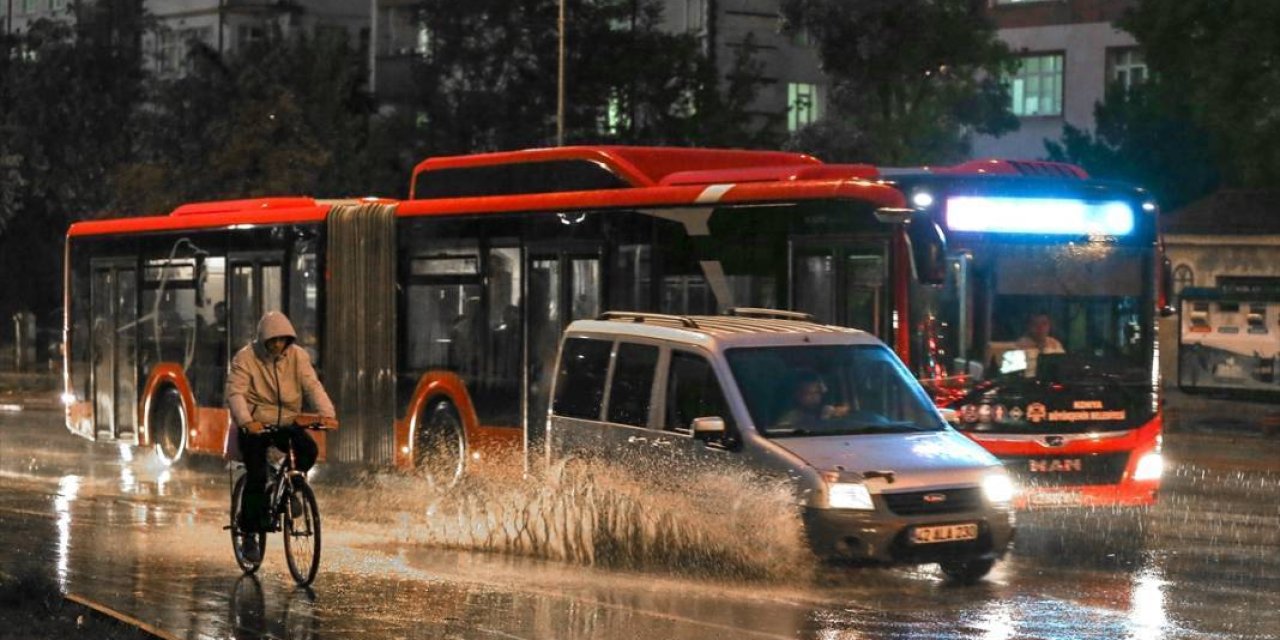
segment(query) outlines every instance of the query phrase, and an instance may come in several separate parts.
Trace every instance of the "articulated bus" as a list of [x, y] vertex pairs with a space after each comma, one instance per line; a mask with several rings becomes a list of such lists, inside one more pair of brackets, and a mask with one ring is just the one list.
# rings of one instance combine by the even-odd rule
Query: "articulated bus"
[[[834, 165], [795, 153], [629, 147], [568, 147], [428, 159], [415, 168], [409, 200], [326, 201], [289, 197], [183, 205], [168, 215], [75, 223], [67, 233], [65, 379], [68, 429], [88, 439], [149, 447], [171, 462], [188, 453], [220, 453], [228, 421], [221, 397], [228, 357], [251, 338], [259, 314], [276, 308], [288, 314], [320, 369], [344, 425], [322, 444], [327, 460], [407, 468], [425, 466], [452, 479], [508, 448], [537, 451], [543, 439], [557, 339], [569, 322], [614, 309], [703, 315], [738, 307], [795, 309], [827, 322], [864, 329], [884, 339], [924, 380], [966, 433], [1009, 461], [1026, 460], [1028, 483], [1053, 477], [1059, 487], [1098, 484], [1107, 488], [1073, 492], [1082, 500], [1119, 499], [1147, 453], [1158, 450], [1159, 420], [1151, 375], [1142, 390], [1126, 386], [1133, 370], [1104, 368], [1154, 355], [1154, 215], [1138, 191], [1071, 178], [990, 180], [980, 169], [913, 175], [862, 165]], [[1000, 364], [1018, 359], [1009, 323], [1020, 322], [1033, 306], [1053, 315], [1069, 357], [1039, 356], [1036, 376]], [[1059, 416], [1087, 404], [1087, 421]], [[1082, 481], [1064, 480], [1078, 466]]]

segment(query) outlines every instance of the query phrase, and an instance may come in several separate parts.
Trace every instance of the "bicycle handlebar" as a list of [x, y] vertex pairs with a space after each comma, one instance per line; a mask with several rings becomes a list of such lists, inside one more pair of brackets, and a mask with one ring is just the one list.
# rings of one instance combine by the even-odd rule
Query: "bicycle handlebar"
[[300, 414], [294, 418], [293, 424], [277, 426], [273, 425], [264, 425], [263, 432], [272, 432], [295, 427], [309, 430], [320, 431], [336, 430], [339, 425], [336, 419], [313, 414]]

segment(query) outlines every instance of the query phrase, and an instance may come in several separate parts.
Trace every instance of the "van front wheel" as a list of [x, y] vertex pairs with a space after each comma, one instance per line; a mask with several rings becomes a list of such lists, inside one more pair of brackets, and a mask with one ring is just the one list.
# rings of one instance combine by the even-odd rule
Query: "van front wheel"
[[994, 565], [996, 559], [988, 558], [974, 558], [970, 559], [944, 561], [939, 563], [942, 571], [951, 581], [966, 585], [973, 584], [990, 572]]
[[455, 407], [447, 400], [432, 401], [421, 417], [414, 442], [414, 464], [433, 484], [452, 487], [461, 478], [465, 465], [465, 437], [462, 422]]

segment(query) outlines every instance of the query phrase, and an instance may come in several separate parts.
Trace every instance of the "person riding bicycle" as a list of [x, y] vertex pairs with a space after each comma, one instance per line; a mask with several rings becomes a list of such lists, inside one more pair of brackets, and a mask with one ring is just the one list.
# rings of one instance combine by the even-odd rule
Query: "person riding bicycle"
[[[237, 527], [243, 532], [254, 533], [269, 529], [271, 522], [266, 506], [267, 450], [271, 444], [282, 450], [292, 443], [297, 470], [305, 473], [313, 466], [318, 454], [318, 446], [305, 430], [294, 427], [294, 421], [302, 411], [304, 396], [321, 416], [326, 426], [335, 426], [336, 413], [333, 404], [318, 378], [306, 349], [295, 348], [296, 333], [292, 324], [282, 312], [269, 311], [260, 319], [255, 340], [238, 351], [231, 362], [226, 388], [226, 400], [234, 425], [240, 429], [239, 441], [247, 476]], [[247, 536], [243, 552], [250, 561], [259, 561], [262, 555], [255, 536]]]

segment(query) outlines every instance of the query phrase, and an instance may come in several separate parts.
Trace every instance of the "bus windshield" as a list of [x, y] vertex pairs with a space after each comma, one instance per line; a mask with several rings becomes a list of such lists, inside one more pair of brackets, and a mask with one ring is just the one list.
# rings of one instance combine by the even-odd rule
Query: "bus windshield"
[[1032, 251], [1024, 247], [1012, 247], [994, 257], [993, 266], [991, 340], [974, 345], [983, 349], [985, 378], [1016, 376], [1065, 383], [1086, 375], [1103, 375], [1117, 380], [1132, 377], [1137, 383], [1149, 382], [1150, 376], [1142, 377], [1150, 364], [1150, 324], [1143, 315], [1143, 262], [1139, 253], [1102, 246], [1066, 246]]
[[779, 437], [913, 432], [943, 429], [945, 425], [928, 397], [892, 352], [882, 346], [862, 345], [834, 345], [830, 346], [738, 348], [727, 350], [726, 356], [755, 425], [763, 435]]
[[956, 408], [961, 429], [1007, 432], [1073, 431], [1132, 427], [1148, 419], [1153, 409], [1154, 305], [1152, 301], [1152, 249], [1086, 241], [1059, 245], [1000, 243], [977, 244], [953, 255], [947, 285], [935, 290], [918, 289], [915, 322], [920, 358], [917, 374], [941, 404]]

